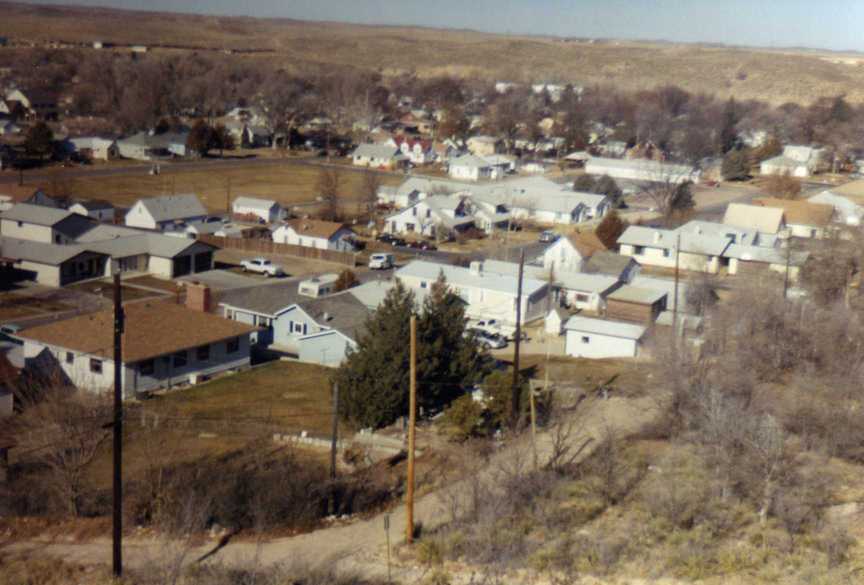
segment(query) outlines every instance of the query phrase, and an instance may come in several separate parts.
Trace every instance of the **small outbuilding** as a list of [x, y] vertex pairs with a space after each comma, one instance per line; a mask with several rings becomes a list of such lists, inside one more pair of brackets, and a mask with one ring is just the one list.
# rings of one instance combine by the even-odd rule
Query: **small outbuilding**
[[567, 356], [597, 359], [629, 357], [638, 357], [647, 328], [641, 325], [579, 316], [573, 316], [565, 324], [566, 335], [565, 352]]

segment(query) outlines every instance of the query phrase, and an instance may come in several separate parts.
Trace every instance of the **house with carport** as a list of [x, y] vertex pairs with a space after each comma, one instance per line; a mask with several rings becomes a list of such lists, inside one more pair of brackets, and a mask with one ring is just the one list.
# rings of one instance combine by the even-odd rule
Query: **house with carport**
[[165, 195], [140, 199], [127, 212], [124, 219], [125, 225], [136, 228], [161, 231], [182, 231], [183, 226], [187, 223], [191, 223], [206, 220], [208, 213], [198, 198], [193, 194], [183, 194], [179, 195]]

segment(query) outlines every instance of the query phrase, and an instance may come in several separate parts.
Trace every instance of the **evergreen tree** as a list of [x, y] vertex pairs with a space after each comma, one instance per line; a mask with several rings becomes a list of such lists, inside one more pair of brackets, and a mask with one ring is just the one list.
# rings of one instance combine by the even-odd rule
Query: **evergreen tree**
[[595, 181], [592, 175], [584, 174], [579, 176], [575, 179], [573, 187], [574, 191], [586, 193], [594, 193]]
[[212, 127], [205, 122], [199, 120], [192, 128], [187, 138], [186, 147], [200, 156], [205, 156], [214, 143], [214, 132]]
[[723, 109], [721, 127], [719, 137], [721, 154], [725, 154], [734, 148], [738, 143], [738, 138], [737, 125], [740, 120], [737, 105], [734, 98], [730, 98]]
[[613, 178], [607, 175], [602, 175], [595, 183], [592, 192], [605, 195], [609, 198], [613, 208], [619, 207], [623, 195], [622, 191]]
[[695, 207], [695, 203], [692, 192], [692, 183], [689, 181], [685, 181], [675, 187], [672, 198], [670, 202], [670, 208], [675, 213], [685, 213], [691, 210]]
[[406, 413], [408, 408], [410, 340], [410, 328], [409, 321], [414, 305], [414, 295], [397, 281], [380, 306], [367, 321], [364, 331], [357, 340], [357, 349], [349, 354], [345, 362], [335, 374], [334, 380], [340, 387], [339, 415], [358, 426], [377, 428], [390, 424]]
[[43, 122], [39, 121], [28, 129], [24, 144], [25, 150], [28, 155], [35, 156], [43, 158], [51, 153], [54, 139], [53, 133], [49, 126]]
[[737, 149], [728, 152], [725, 156], [722, 163], [721, 171], [723, 179], [732, 181], [739, 180], [745, 180], [750, 177], [749, 170], [749, 157], [744, 151]]

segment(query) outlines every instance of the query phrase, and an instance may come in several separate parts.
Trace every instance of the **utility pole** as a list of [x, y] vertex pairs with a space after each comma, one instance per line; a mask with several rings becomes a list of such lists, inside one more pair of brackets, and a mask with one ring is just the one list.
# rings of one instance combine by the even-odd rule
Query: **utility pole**
[[[534, 388], [529, 388], [530, 412], [531, 428], [532, 440], [532, 444], [533, 466], [535, 472], [538, 468], [538, 457], [536, 441], [536, 416], [535, 393]], [[548, 370], [548, 363], [547, 368]]]
[[783, 295], [783, 300], [786, 301], [788, 297], [789, 280], [789, 276], [791, 260], [791, 239], [788, 231], [784, 231], [782, 235], [782, 239], [784, 242], [786, 247], [786, 251]]
[[514, 349], [513, 376], [511, 392], [511, 399], [512, 417], [511, 424], [514, 430], [518, 426], [520, 407], [520, 360], [521, 328], [521, 306], [524, 268], [525, 252], [523, 247], [520, 254], [516, 303], [516, 333], [514, 343]]
[[113, 446], [113, 524], [112, 528], [113, 560], [112, 566], [114, 576], [122, 577], [122, 419], [123, 415], [122, 404], [122, 338], [124, 327], [124, 315], [122, 305], [122, 293], [119, 268], [114, 272], [113, 292], [114, 312], [114, 401]]
[[406, 532], [406, 541], [409, 545], [413, 542], [414, 520], [415, 446], [416, 408], [416, 318], [413, 314], [410, 318], [410, 366], [409, 413], [408, 446], [407, 486], [406, 507], [406, 517], [407, 521]]
[[231, 218], [231, 177], [229, 176], [226, 180], [226, 213], [229, 219]]
[[335, 481], [336, 477], [336, 467], [337, 453], [338, 433], [339, 399], [339, 388], [338, 383], [334, 383], [333, 390], [333, 407], [332, 430], [330, 462], [330, 479]]
[[679, 265], [681, 236], [679, 231], [676, 238], [675, 261], [674, 292], [673, 323], [673, 342], [677, 348], [677, 341], [678, 331], [677, 327], [678, 317], [678, 307], [679, 275]]

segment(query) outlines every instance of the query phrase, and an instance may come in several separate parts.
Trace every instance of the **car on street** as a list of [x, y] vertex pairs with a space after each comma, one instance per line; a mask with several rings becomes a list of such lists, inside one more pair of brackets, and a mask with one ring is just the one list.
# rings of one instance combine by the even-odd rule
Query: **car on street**
[[552, 243], [558, 240], [560, 236], [552, 230], [544, 230], [539, 237], [539, 242], [544, 243]]
[[22, 326], [15, 323], [4, 323], [0, 325], [0, 340], [4, 340], [12, 342], [16, 344], [22, 344], [23, 342], [17, 338], [17, 334], [24, 328]]
[[255, 258], [253, 259], [245, 260], [241, 261], [241, 267], [244, 272], [250, 272], [264, 275], [266, 277], [275, 277], [284, 276], [285, 272], [281, 266], [274, 264], [269, 260], [265, 258]]
[[405, 246], [407, 242], [403, 239], [386, 233], [378, 236], [377, 241], [396, 247], [399, 246]]
[[480, 346], [487, 349], [502, 349], [507, 347], [507, 340], [502, 336], [498, 334], [478, 329], [470, 329], [469, 331]]
[[428, 241], [424, 240], [418, 241], [412, 241], [407, 243], [407, 247], [427, 251], [436, 251], [437, 247], [432, 243]]
[[394, 256], [388, 253], [375, 253], [370, 256], [369, 264], [369, 268], [375, 270], [385, 270], [394, 267], [395, 263]]

